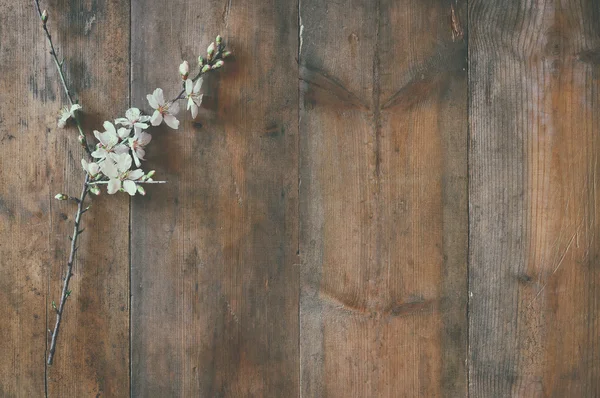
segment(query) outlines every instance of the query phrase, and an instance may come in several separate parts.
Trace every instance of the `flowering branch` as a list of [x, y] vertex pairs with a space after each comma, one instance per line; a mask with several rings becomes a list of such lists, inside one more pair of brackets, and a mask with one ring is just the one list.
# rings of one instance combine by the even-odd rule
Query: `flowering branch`
[[62, 85], [69, 101], [70, 107], [63, 108], [60, 120], [59, 121], [59, 127], [64, 127], [66, 121], [69, 117], [73, 117], [79, 133], [79, 142], [90, 156], [91, 152], [87, 144], [87, 141], [80, 122], [76, 114], [77, 110], [81, 109], [81, 106], [74, 102], [72, 95], [67, 85], [62, 68], [64, 61], [59, 61], [57, 55], [52, 39], [47, 27], [48, 15], [47, 10], [41, 11], [39, 0], [34, 0], [34, 1], [38, 15], [50, 46], [50, 53], [57, 68]]
[[167, 181], [153, 181], [154, 169], [146, 174], [140, 167], [145, 155], [145, 147], [151, 140], [151, 135], [145, 131], [151, 126], [159, 126], [163, 121], [172, 129], [178, 129], [179, 123], [176, 117], [179, 110], [178, 100], [187, 100], [187, 109], [191, 111], [192, 117], [196, 118], [203, 95], [201, 94], [202, 76], [210, 71], [221, 68], [224, 64], [224, 59], [231, 55], [226, 51], [221, 36], [217, 36], [215, 42], [211, 43], [207, 49], [206, 57], [198, 56], [198, 72], [194, 78], [188, 78], [190, 69], [188, 62], [184, 60], [179, 68], [183, 89], [172, 101], [165, 101], [162, 89], [158, 88], [151, 94], [147, 95], [147, 99], [154, 112], [152, 116], [144, 115], [137, 107], [126, 110], [125, 117], [103, 122], [104, 132], [94, 131], [97, 142], [93, 150], [89, 147], [77, 114], [82, 107], [74, 101], [66, 82], [62, 67], [64, 62], [59, 62], [52, 39], [47, 26], [48, 12], [40, 9], [39, 0], [34, 1], [37, 12], [51, 49], [50, 53], [57, 68], [62, 85], [71, 106], [63, 108], [57, 126], [63, 129], [72, 118], [79, 132], [78, 139], [87, 154], [87, 159], [82, 159], [81, 164], [85, 174], [81, 193], [79, 198], [60, 193], [55, 196], [56, 200], [71, 201], [77, 203], [77, 208], [66, 273], [63, 280], [62, 292], [58, 308], [52, 301], [52, 306], [56, 313], [56, 320], [48, 353], [47, 364], [52, 364], [65, 305], [70, 294], [69, 285], [76, 253], [78, 249], [77, 240], [83, 231], [80, 227], [82, 216], [90, 207], [83, 207], [88, 193], [100, 195], [100, 186], [106, 185], [107, 193], [126, 192], [133, 197], [137, 193], [145, 195], [144, 184], [163, 184]]

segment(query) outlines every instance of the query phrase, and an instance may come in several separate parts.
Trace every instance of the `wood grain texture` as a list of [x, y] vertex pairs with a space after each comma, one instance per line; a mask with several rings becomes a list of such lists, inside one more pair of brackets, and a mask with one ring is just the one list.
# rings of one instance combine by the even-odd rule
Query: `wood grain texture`
[[594, 397], [600, 395], [600, 290], [598, 198], [600, 134], [599, 105], [600, 2], [594, 1], [550, 1], [542, 2], [508, 1], [489, 2], [474, 0], [470, 2], [470, 240], [470, 395], [474, 397], [507, 396], [538, 397]]
[[208, 77], [204, 89], [214, 107], [213, 111], [204, 110], [199, 117], [202, 128], [183, 115], [179, 132], [165, 128], [155, 132], [148, 153], [149, 164], [168, 185], [149, 189], [147, 197], [133, 200], [132, 208], [132, 396], [273, 397], [297, 396], [299, 391], [298, 318], [299, 276], [297, 254], [298, 231], [297, 174], [297, 5], [294, 1], [272, 0], [188, 1], [176, 0], [166, 10], [163, 3], [133, 3], [132, 81], [133, 103], [147, 109], [146, 94], [158, 87], [164, 88], [173, 98], [179, 85], [178, 66], [182, 59], [194, 61], [220, 31], [236, 58], [226, 63], [223, 73]]
[[[123, 396], [129, 389], [129, 202], [127, 195], [110, 196], [105, 194], [90, 199], [91, 209], [83, 216], [82, 227], [87, 228], [81, 237], [71, 285], [72, 293], [67, 304], [60, 332], [54, 365], [47, 367], [48, 395], [52, 397], [75, 396]], [[49, 24], [60, 57], [64, 57], [67, 82], [83, 107], [83, 128], [89, 135], [95, 129], [101, 130], [103, 121], [122, 116], [128, 107], [129, 97], [129, 3], [112, 1], [76, 2], [62, 0], [44, 4], [51, 16]], [[50, 197], [59, 192], [76, 195], [80, 192], [83, 176], [80, 161], [84, 154], [77, 141], [77, 133], [74, 127], [63, 130], [55, 128], [55, 110], [67, 103], [54, 66], [49, 55], [44, 60], [45, 74], [57, 99], [47, 114], [49, 122], [41, 128], [49, 127], [48, 170]], [[54, 327], [55, 318], [50, 304], [52, 300], [59, 301], [69, 248], [67, 236], [71, 234], [76, 210], [73, 203], [51, 200], [49, 212], [51, 232], [49, 243], [53, 253], [48, 276], [48, 330]], [[44, 41], [41, 31], [36, 30], [36, 41]]]
[[[60, 297], [60, 284], [66, 268], [69, 241], [75, 209], [71, 204], [54, 200], [55, 193], [78, 194], [83, 177], [80, 162], [83, 152], [77, 141], [77, 131], [72, 127], [62, 130], [56, 127], [58, 109], [67, 102], [32, 2], [1, 2], [1, 62], [0, 157], [2, 186], [0, 236], [1, 247], [0, 332], [7, 343], [0, 344], [0, 396], [44, 396], [46, 387], [50, 396], [75, 396], [116, 395], [128, 389], [128, 198], [95, 201], [93, 208], [84, 219], [84, 226], [90, 227], [83, 236], [72, 285], [72, 293], [65, 312], [55, 364], [46, 370], [44, 358], [50, 329], [56, 320], [50, 303]], [[60, 53], [64, 58], [68, 82], [83, 105], [86, 130], [101, 127], [101, 121], [125, 109], [128, 101], [128, 4], [95, 2], [93, 6], [79, 2], [53, 1], [41, 5], [49, 10], [51, 16], [49, 24]]]
[[411, 1], [351, 1], [343, 2], [302, 0], [300, 6], [301, 26], [300, 201], [302, 277], [301, 310], [301, 396], [369, 397], [457, 396], [466, 395], [466, 302], [467, 214], [466, 168], [467, 120], [466, 45], [461, 36], [452, 34], [451, 21], [452, 7], [456, 7], [456, 18], [467, 10], [453, 2]]
[[[56, 105], [52, 106], [55, 93], [53, 89], [44, 89], [47, 82], [52, 88], [52, 82], [44, 78], [44, 43], [41, 29], [32, 4], [23, 5], [15, 2], [1, 2], [0, 7], [0, 67], [2, 74], [0, 81], [0, 178], [1, 193], [0, 200], [0, 316], [0, 331], [3, 341], [0, 345], [0, 396], [7, 397], [43, 396], [46, 337], [46, 297], [48, 265], [52, 257], [50, 238], [50, 210], [51, 194], [47, 182], [46, 166], [51, 158], [45, 149], [51, 139], [46, 128], [47, 123], [52, 123]], [[38, 162], [31, 162], [30, 156], [41, 154]]]

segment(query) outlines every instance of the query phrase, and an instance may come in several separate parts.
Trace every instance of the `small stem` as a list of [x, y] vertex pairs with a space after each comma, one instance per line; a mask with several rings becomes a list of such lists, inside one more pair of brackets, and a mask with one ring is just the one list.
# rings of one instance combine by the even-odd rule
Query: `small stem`
[[[216, 61], [223, 58], [221, 58], [225, 46], [220, 46], [215, 54], [214, 58], [212, 58], [212, 61]], [[184, 82], [184, 87], [177, 96], [170, 101], [170, 102], [174, 102], [178, 100], [184, 99], [186, 98], [181, 96], [186, 92], [185, 88], [185, 84]], [[204, 74], [214, 70], [215, 69], [210, 69], [206, 72], [202, 72], [202, 68], [201, 68], [197, 75], [193, 78], [191, 79], [193, 83], [194, 82]]]
[[[156, 181], [152, 180], [154, 181], [133, 181], [137, 184], [164, 184], [168, 182], [166, 181]], [[93, 181], [86, 184], [89, 185], [107, 184], [110, 182], [108, 181]]]
[[[51, 35], [48, 30], [46, 22], [42, 18], [42, 12], [39, 4], [39, 0], [34, 0], [35, 6], [44, 31], [51, 49], [50, 53], [58, 70], [61, 82], [70, 104], [72, 107], [75, 103], [71, 93], [68, 88], [62, 68], [62, 63], [58, 60], [56, 51], [52, 40]], [[72, 115], [80, 135], [83, 139], [85, 144], [84, 147], [87, 154], [91, 156], [91, 151], [87, 144], [87, 140], [78, 117], [76, 115]]]
[[71, 240], [70, 253], [67, 265], [67, 272], [64, 278], [62, 292], [59, 306], [56, 312], [56, 321], [52, 336], [47, 362], [50, 366], [52, 364], [61, 322], [65, 304], [70, 292], [68, 288], [72, 273], [76, 250], [77, 250], [77, 239], [83, 230], [80, 230], [81, 217], [85, 210], [83, 206], [88, 192], [88, 188], [89, 176], [86, 174], [78, 204], [75, 219], [75, 223], [72, 238]]

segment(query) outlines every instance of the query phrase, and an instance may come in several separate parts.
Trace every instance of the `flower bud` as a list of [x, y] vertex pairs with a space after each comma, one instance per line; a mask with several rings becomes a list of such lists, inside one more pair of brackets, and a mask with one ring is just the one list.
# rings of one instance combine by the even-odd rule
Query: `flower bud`
[[198, 58], [198, 64], [201, 68], [205, 63], [206, 62], [204, 58], [205, 57], [200, 56]]
[[152, 170], [150, 171], [146, 174], [147, 179], [148, 178], [150, 178], [154, 176], [155, 172], [155, 170]]
[[216, 39], [216, 43], [219, 44], [223, 43], [222, 42], [222, 37], [219, 35], [217, 35]]
[[224, 61], [222, 60], [217, 60], [213, 66], [212, 65], [212, 69], [216, 69], [222, 67], [224, 63]]
[[179, 72], [183, 80], [186, 80], [189, 74], [189, 64], [187, 61], [183, 61], [180, 65], [179, 68]]
[[42, 21], [45, 25], [48, 19], [48, 14], [47, 10], [44, 9], [41, 15], [41, 16]]
[[64, 194], [60, 193], [56, 195], [55, 194], [55, 199], [60, 200], [67, 200], [68, 198], [68, 196]]
[[95, 195], [99, 195], [100, 194], [100, 190], [98, 186], [95, 184], [89, 186], [89, 192]]
[[213, 42], [208, 46], [207, 51], [208, 59], [211, 60], [214, 54], [215, 50], [215, 43]]
[[229, 51], [224, 51], [222, 54], [222, 58], [224, 59], [229, 57], [231, 56], [231, 52]]
[[211, 71], [211, 66], [207, 64], [208, 65], [205, 65], [202, 69], [202, 73], [205, 73], [209, 71], [210, 69]]
[[142, 186], [138, 184], [137, 187], [137, 192], [143, 196], [146, 194], [145, 190]]
[[87, 144], [87, 143], [86, 139], [84, 135], [79, 135], [78, 138], [78, 140], [82, 147], [86, 148]]

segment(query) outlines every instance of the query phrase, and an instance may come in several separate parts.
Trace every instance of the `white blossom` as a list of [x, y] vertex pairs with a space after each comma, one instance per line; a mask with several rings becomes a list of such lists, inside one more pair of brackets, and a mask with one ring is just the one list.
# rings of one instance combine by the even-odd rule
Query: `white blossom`
[[106, 131], [102, 133], [94, 130], [94, 136], [98, 139], [99, 143], [96, 150], [91, 154], [93, 157], [101, 160], [106, 158], [108, 154], [113, 152], [118, 154], [127, 152], [128, 148], [122, 143], [119, 141], [128, 137], [130, 133], [130, 130], [123, 128], [116, 129], [114, 125], [109, 121], [105, 121], [103, 125]]
[[98, 163], [94, 162], [89, 162], [89, 163], [84, 159], [81, 160], [82, 167], [92, 178], [96, 176], [100, 171], [100, 167]]
[[175, 117], [179, 110], [179, 103], [165, 102], [162, 88], [158, 88], [154, 90], [153, 94], [148, 94], [147, 98], [150, 105], [155, 111], [150, 121], [153, 126], [157, 126], [162, 123], [163, 119], [168, 126], [174, 129], [178, 129], [179, 121]]
[[119, 118], [115, 119], [115, 124], [119, 124], [123, 126], [128, 129], [136, 128], [137, 129], [146, 129], [150, 126], [146, 123], [150, 120], [150, 116], [142, 115], [141, 112], [138, 108], [131, 108], [126, 111], [126, 118]]
[[70, 108], [66, 106], [61, 109], [60, 116], [57, 124], [59, 128], [63, 128], [65, 127], [68, 120], [75, 117], [75, 112], [83, 108], [78, 104], [73, 104]]
[[102, 171], [109, 179], [107, 186], [107, 190], [109, 194], [113, 194], [123, 189], [132, 196], [134, 196], [137, 190], [136, 181], [143, 177], [144, 173], [141, 169], [130, 170], [132, 163], [132, 157], [127, 153], [118, 154], [110, 153], [104, 162], [100, 166]]
[[202, 94], [200, 94], [200, 90], [202, 85], [202, 77], [196, 81], [195, 85], [191, 80], [187, 80], [185, 87], [187, 100], [188, 98], [187, 109], [189, 110], [191, 109], [192, 118], [196, 118], [198, 113], [199, 107], [202, 101]]
[[129, 139], [129, 146], [130, 146], [134, 161], [137, 167], [140, 167], [140, 160], [144, 160], [145, 152], [144, 148], [151, 140], [152, 136], [149, 134], [141, 130], [135, 132], [133, 137]]
[[183, 61], [180, 65], [179, 68], [179, 72], [183, 80], [186, 80], [189, 74], [189, 64], [187, 61]]

